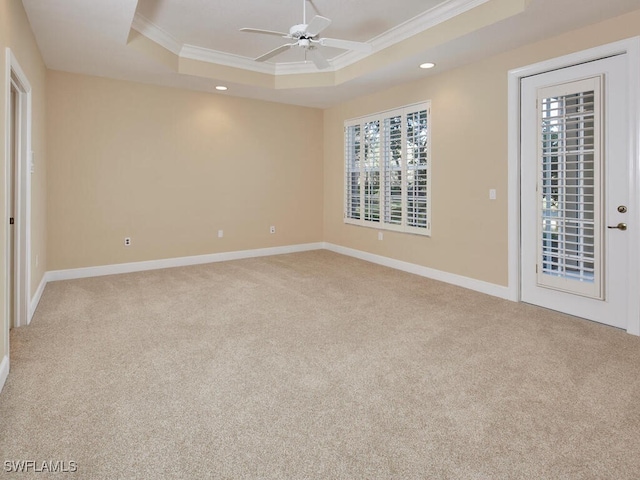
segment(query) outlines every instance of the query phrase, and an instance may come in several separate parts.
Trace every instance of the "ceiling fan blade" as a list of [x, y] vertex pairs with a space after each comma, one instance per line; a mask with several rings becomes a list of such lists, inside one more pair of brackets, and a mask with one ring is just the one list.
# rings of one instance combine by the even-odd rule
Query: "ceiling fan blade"
[[331, 20], [325, 17], [320, 16], [316, 15], [311, 21], [308, 25], [305, 33], [307, 36], [314, 37], [327, 28], [331, 24]]
[[322, 70], [330, 67], [329, 63], [318, 49], [314, 48], [307, 49], [307, 51], [311, 59], [314, 63], [318, 69]]
[[285, 44], [275, 49], [270, 51], [263, 55], [255, 59], [255, 61], [259, 62], [263, 62], [279, 54], [284, 52], [296, 44]]
[[273, 31], [260, 29], [246, 28], [241, 28], [240, 30], [241, 32], [252, 33], [257, 33], [262, 34], [273, 35], [283, 37], [289, 37], [288, 33]]
[[372, 46], [368, 43], [359, 42], [344, 40], [328, 38], [321, 38], [319, 43], [323, 46], [336, 48], [348, 50], [354, 50], [364, 52], [372, 52]]

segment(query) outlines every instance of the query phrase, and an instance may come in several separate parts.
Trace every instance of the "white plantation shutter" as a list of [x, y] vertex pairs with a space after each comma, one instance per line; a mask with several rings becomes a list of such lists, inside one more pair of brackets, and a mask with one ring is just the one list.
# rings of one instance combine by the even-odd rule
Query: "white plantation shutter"
[[427, 110], [422, 110], [406, 114], [406, 140], [407, 150], [406, 154], [407, 174], [407, 225], [416, 228], [424, 228], [428, 227], [427, 210], [428, 205], [427, 196], [427, 185], [429, 180], [427, 151], [428, 147]]
[[345, 148], [346, 170], [346, 210], [345, 217], [352, 219], [360, 219], [360, 138], [360, 125], [353, 125], [345, 128]]
[[601, 229], [601, 212], [600, 205], [602, 195], [600, 137], [601, 128], [600, 77], [588, 79], [539, 90], [538, 104], [539, 118], [539, 149], [538, 182], [539, 208], [538, 247], [539, 251], [538, 272], [538, 284], [545, 287], [569, 291], [600, 299], [602, 293], [601, 283], [602, 267], [601, 239], [598, 233]]
[[404, 217], [403, 212], [403, 190], [402, 186], [403, 178], [402, 145], [402, 115], [386, 118], [384, 125], [385, 134], [384, 139], [384, 150], [385, 154], [384, 165], [384, 222], [390, 224], [401, 225]]
[[430, 215], [430, 105], [428, 102], [345, 122], [345, 223], [427, 235], [431, 234]]
[[364, 123], [364, 145], [365, 149], [364, 176], [364, 220], [371, 222], [380, 222], [380, 181], [381, 175], [380, 152], [380, 120], [375, 120]]

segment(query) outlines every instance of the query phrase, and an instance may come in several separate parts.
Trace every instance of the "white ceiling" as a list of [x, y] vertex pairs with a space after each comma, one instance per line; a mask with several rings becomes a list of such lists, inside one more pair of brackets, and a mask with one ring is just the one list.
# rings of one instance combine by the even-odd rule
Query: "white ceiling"
[[[162, 30], [169, 33], [180, 43], [198, 46], [220, 52], [226, 52], [245, 57], [254, 58], [285, 43], [282, 38], [243, 33], [238, 30], [245, 27], [273, 30], [287, 33], [291, 26], [303, 23], [304, 0], [248, 1], [230, 1], [192, 0], [188, 2], [190, 13], [185, 12], [185, 2], [175, 1], [139, 0], [137, 12]], [[322, 33], [327, 37], [366, 42], [448, 0], [405, 0], [394, 5], [402, 5], [402, 8], [389, 8], [390, 0], [351, 0], [347, 1], [325, 0], [306, 0], [306, 23], [316, 14], [332, 19], [331, 25]], [[290, 54], [273, 59], [281, 62], [303, 61], [302, 51], [291, 50]], [[327, 57], [332, 58], [340, 54], [341, 50], [330, 49]]]
[[[319, 0], [307, 1], [307, 20], [319, 13], [333, 21], [321, 36], [372, 43], [373, 53], [365, 54], [326, 48], [322, 51], [332, 64], [329, 73], [318, 73], [313, 64], [305, 63], [302, 50], [293, 49], [265, 63], [256, 63], [252, 59], [286, 42], [278, 37], [239, 32], [240, 28], [247, 27], [288, 32], [289, 28], [303, 21], [303, 0], [22, 0], [46, 65], [51, 69], [212, 92], [216, 84], [226, 84], [230, 89], [223, 94], [316, 107], [326, 107], [353, 97], [449, 69], [474, 60], [572, 29], [584, 26], [640, 8], [640, 0]], [[431, 28], [446, 27], [463, 13], [467, 28], [459, 34], [424, 42], [424, 48], [396, 48], [392, 56], [388, 47], [409, 45], [413, 35], [424, 35]], [[297, 88], [283, 88], [263, 80], [296, 74]], [[181, 68], [182, 62], [196, 58], [199, 70], [208, 73], [187, 74]], [[159, 61], [159, 57], [148, 53], [155, 46], [176, 61]], [[419, 70], [416, 65], [425, 61], [437, 62], [437, 67], [431, 71]], [[337, 81], [343, 71], [354, 64], [348, 79]], [[473, 15], [492, 7], [493, 17], [485, 13]], [[144, 48], [136, 48], [142, 41]]]

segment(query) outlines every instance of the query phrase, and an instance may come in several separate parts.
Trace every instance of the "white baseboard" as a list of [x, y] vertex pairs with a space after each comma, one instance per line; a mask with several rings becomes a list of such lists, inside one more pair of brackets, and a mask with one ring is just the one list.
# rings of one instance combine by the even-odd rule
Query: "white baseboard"
[[0, 363], [0, 392], [1, 392], [3, 388], [9, 373], [9, 356], [4, 356], [4, 357]]
[[512, 300], [511, 290], [507, 287], [487, 282], [422, 266], [415, 264], [397, 260], [382, 256], [333, 244], [329, 243], [325, 243], [324, 248], [331, 251], [395, 269], [451, 284], [508, 300]]
[[497, 297], [510, 300], [512, 296], [509, 288], [494, 284], [386, 257], [329, 243], [313, 243], [258, 249], [183, 257], [91, 267], [46, 272], [31, 302], [28, 320], [30, 321], [36, 309], [46, 285], [50, 281], [68, 280], [177, 267], [284, 254], [323, 249], [403, 271], [476, 291]]
[[183, 257], [102, 266], [63, 270], [59, 270], [47, 272], [47, 281], [67, 280], [126, 273], [202, 264], [258, 257], [301, 252], [322, 249], [323, 243], [304, 244], [267, 248], [220, 253], [195, 256]]
[[27, 319], [27, 326], [31, 321], [39, 303], [45, 288], [49, 280], [49, 272], [45, 272], [39, 285], [34, 295], [31, 300], [29, 307]]

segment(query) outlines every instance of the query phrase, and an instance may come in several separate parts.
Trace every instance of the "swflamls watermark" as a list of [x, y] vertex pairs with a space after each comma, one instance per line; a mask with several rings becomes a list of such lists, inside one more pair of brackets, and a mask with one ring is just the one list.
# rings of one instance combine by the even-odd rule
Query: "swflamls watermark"
[[26, 460], [4, 460], [4, 471], [7, 473], [26, 473], [30, 472], [39, 473], [74, 473], [78, 471], [78, 467], [77, 462], [73, 461], [47, 460], [42, 461]]

